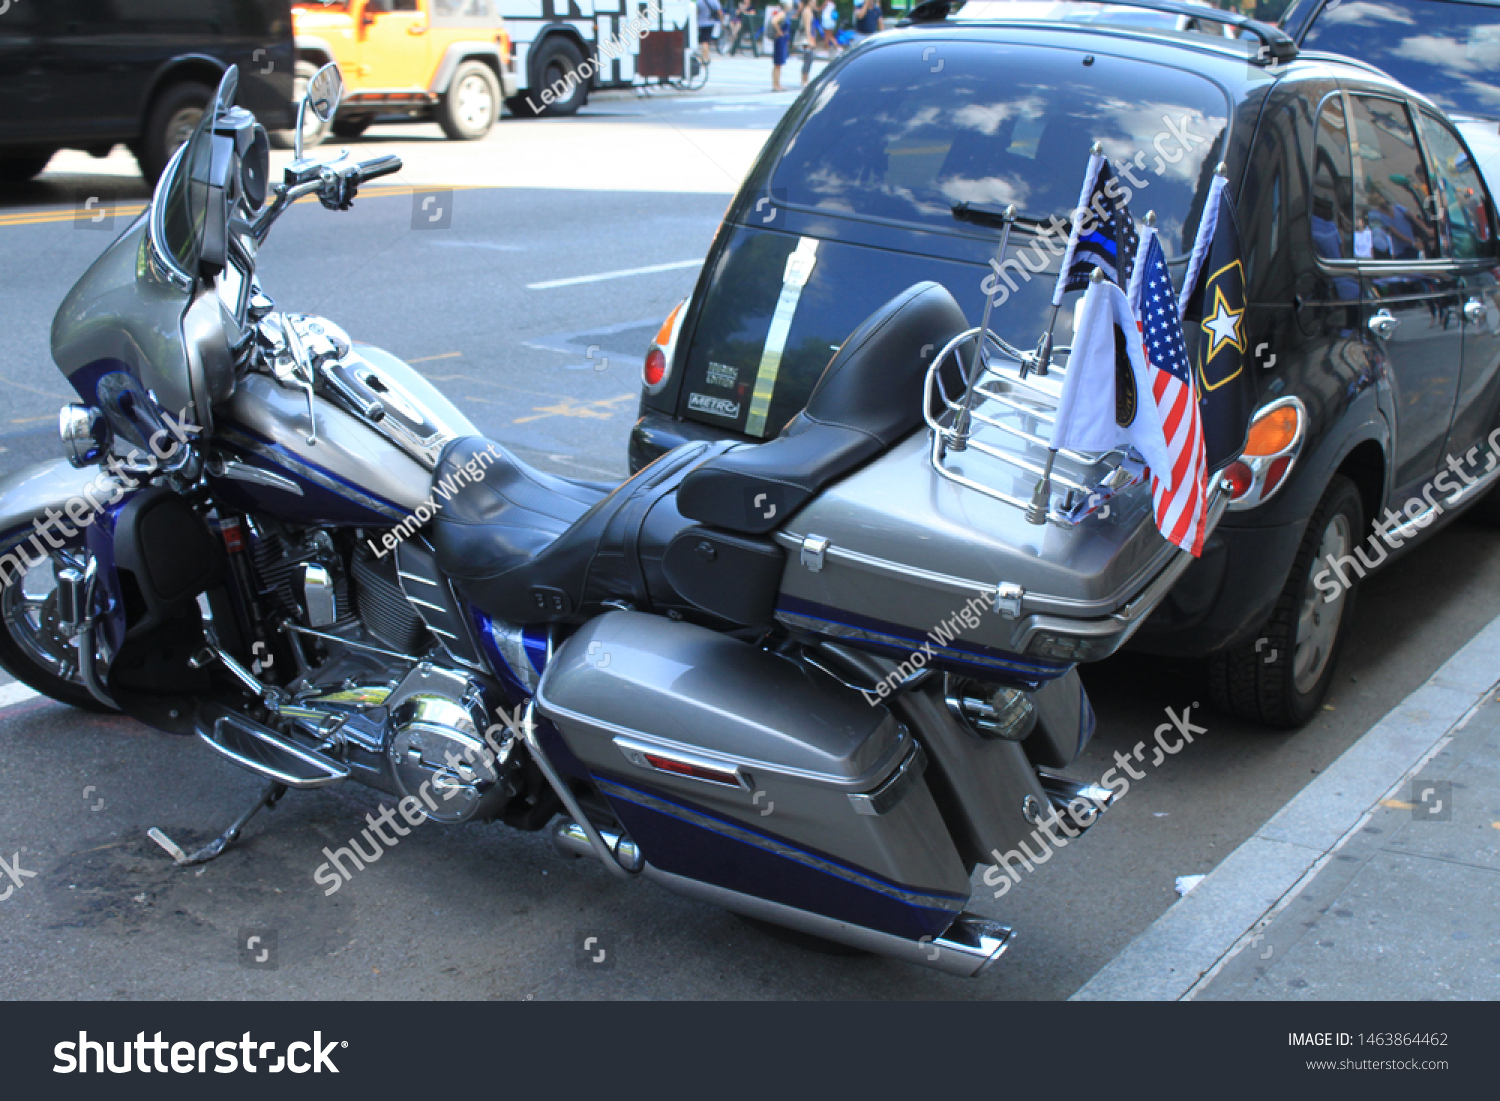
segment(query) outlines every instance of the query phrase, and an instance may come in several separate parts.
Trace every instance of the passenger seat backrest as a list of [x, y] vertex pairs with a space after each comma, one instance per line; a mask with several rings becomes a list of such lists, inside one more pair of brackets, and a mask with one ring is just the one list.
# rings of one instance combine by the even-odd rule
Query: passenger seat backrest
[[[823, 488], [894, 445], [923, 423], [923, 388], [927, 369], [944, 345], [969, 325], [950, 292], [931, 281], [914, 285], [882, 306], [845, 341], [823, 372], [807, 404], [776, 440], [735, 449], [702, 464], [685, 478], [677, 496], [680, 513], [710, 526], [754, 534], [773, 531]], [[947, 393], [961, 392], [959, 369], [953, 364], [951, 377], [944, 380]]]

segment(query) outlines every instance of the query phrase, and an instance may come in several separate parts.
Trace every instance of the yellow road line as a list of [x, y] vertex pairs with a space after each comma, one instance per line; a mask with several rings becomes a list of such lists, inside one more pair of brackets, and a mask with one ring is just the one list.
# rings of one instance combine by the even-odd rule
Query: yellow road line
[[[0, 214], [0, 228], [47, 224], [73, 221], [79, 216], [76, 208], [16, 212], [9, 214]], [[397, 197], [440, 191], [495, 189], [492, 185], [443, 185], [421, 186], [398, 185], [385, 187], [375, 186], [360, 192], [360, 198]], [[116, 204], [111, 210], [112, 216], [132, 219], [146, 209], [149, 204], [136, 202], [127, 204]], [[295, 206], [318, 202], [316, 196], [307, 196], [296, 201]], [[98, 214], [97, 207], [92, 213]]]

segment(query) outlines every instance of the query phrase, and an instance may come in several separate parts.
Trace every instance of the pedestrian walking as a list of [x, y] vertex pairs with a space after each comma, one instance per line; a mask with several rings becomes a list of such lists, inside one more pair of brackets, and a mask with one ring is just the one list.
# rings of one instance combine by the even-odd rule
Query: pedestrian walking
[[821, 40], [821, 23], [818, 15], [820, 0], [803, 0], [800, 16], [800, 29], [803, 41], [801, 84], [805, 87], [808, 83], [816, 50]]
[[854, 25], [856, 43], [884, 30], [883, 15], [880, 0], [863, 0], [856, 7]]
[[821, 21], [824, 45], [827, 51], [827, 55], [830, 60], [837, 56], [839, 51], [837, 36], [837, 30], [839, 19], [839, 12], [835, 0], [826, 0], [821, 13]]
[[720, 22], [724, 16], [720, 0], [697, 0], [698, 43], [702, 62], [706, 67], [709, 62], [709, 50], [717, 33]]

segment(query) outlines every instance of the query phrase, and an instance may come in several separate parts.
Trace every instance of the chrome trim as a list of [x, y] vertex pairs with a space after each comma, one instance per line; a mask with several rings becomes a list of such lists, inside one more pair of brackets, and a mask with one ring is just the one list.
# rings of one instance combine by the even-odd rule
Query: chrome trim
[[975, 977], [996, 961], [1008, 948], [1014, 936], [1012, 928], [967, 912], [961, 912], [941, 936], [914, 941], [663, 871], [646, 862], [642, 873], [645, 878], [674, 893], [761, 920], [878, 954], [962, 977]]
[[[1306, 438], [1309, 415], [1304, 402], [1294, 395], [1288, 395], [1269, 402], [1252, 415], [1251, 424], [1279, 408], [1290, 406], [1296, 408], [1298, 415], [1297, 431], [1291, 443], [1276, 453], [1266, 456], [1240, 456], [1239, 460], [1251, 470], [1252, 476], [1251, 488], [1243, 497], [1231, 499], [1227, 507], [1231, 511], [1245, 511], [1258, 506], [1273, 498], [1288, 481], [1300, 456], [1300, 450]], [[1258, 486], [1263, 475], [1275, 461], [1290, 456], [1290, 461], [1277, 486], [1268, 493], [1260, 492]]]
[[62, 405], [59, 411], [58, 429], [66, 457], [75, 469], [99, 464], [112, 439], [113, 433], [101, 409], [77, 403]]
[[830, 545], [829, 538], [813, 535], [808, 535], [800, 542], [799, 563], [812, 572], [819, 572], [824, 568], [825, 557]]
[[[564, 855], [598, 858], [585, 830], [576, 822], [570, 819], [560, 819], [552, 829], [551, 838], [555, 848]], [[622, 865], [637, 873], [644, 864], [644, 856], [634, 841], [612, 830], [599, 828], [597, 832]]]
[[610, 872], [621, 878], [632, 879], [640, 870], [627, 868], [609, 847], [582, 810], [568, 785], [557, 773], [540, 745], [535, 728], [535, 699], [527, 701], [520, 725], [521, 735], [534, 761], [572, 818], [585, 833], [597, 856]]
[[244, 482], [278, 490], [299, 496], [305, 496], [303, 488], [291, 479], [267, 470], [236, 460], [216, 456], [210, 458], [207, 464], [208, 473], [213, 477]]
[[1383, 307], [1368, 319], [1367, 326], [1372, 333], [1379, 339], [1386, 340], [1390, 339], [1400, 323], [1400, 319], [1391, 314], [1389, 310]]
[[1456, 508], [1487, 490], [1500, 476], [1500, 464], [1493, 469], [1480, 475], [1473, 484], [1464, 486], [1442, 501], [1440, 507], [1428, 506], [1416, 519], [1410, 519], [1381, 533], [1377, 522], [1377, 538], [1387, 539], [1391, 538], [1404, 539], [1427, 527], [1435, 517], [1443, 511]]
[[888, 780], [872, 792], [861, 794], [849, 793], [848, 798], [856, 814], [870, 816], [881, 816], [895, 808], [922, 779], [928, 763], [926, 755], [921, 746], [917, 744]]
[[251, 772], [295, 789], [312, 789], [348, 780], [350, 773], [347, 765], [276, 735], [267, 729], [234, 728], [237, 732], [261, 742], [321, 772], [321, 776], [310, 778], [292, 774], [260, 761], [247, 757], [216, 740], [226, 726], [226, 720], [222, 718], [214, 723], [214, 736], [200, 730], [200, 740], [230, 761]]
[[303, 592], [309, 625], [316, 628], [330, 626], [338, 621], [337, 599], [332, 575], [325, 566], [311, 562], [303, 564]]
[[195, 281], [191, 275], [179, 267], [164, 243], [164, 232], [161, 222], [163, 203], [157, 201], [163, 197], [163, 190], [170, 182], [189, 144], [185, 142], [173, 155], [154, 192], [148, 214], [147, 251], [159, 273], [184, 292], [191, 292]]

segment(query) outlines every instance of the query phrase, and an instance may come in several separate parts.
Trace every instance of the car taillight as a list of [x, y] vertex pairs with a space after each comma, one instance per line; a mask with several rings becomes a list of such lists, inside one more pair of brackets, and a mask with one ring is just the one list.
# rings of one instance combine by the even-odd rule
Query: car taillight
[[1250, 489], [1253, 483], [1253, 476], [1249, 466], [1241, 461], [1235, 461], [1225, 468], [1223, 476], [1230, 484], [1231, 498], [1235, 500], [1243, 497]]
[[1270, 499], [1278, 491], [1295, 462], [1306, 435], [1307, 410], [1299, 398], [1288, 396], [1273, 401], [1258, 411], [1252, 420], [1245, 449], [1240, 459], [1227, 466], [1222, 474], [1232, 486], [1230, 509], [1238, 512], [1255, 507]]
[[652, 347], [646, 357], [643, 375], [646, 385], [653, 387], [659, 385], [666, 376], [666, 358], [660, 347]]
[[669, 376], [681, 317], [687, 300], [678, 303], [666, 317], [651, 343], [644, 361], [642, 375], [644, 385], [648, 393], [656, 393], [663, 387]]

